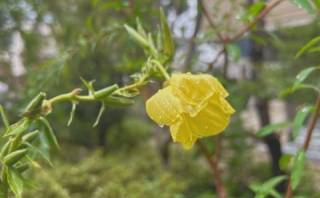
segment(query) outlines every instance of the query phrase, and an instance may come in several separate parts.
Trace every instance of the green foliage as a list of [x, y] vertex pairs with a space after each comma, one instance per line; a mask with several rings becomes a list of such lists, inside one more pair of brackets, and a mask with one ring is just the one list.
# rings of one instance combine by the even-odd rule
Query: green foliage
[[314, 107], [312, 106], [304, 106], [298, 111], [294, 119], [293, 124], [293, 130], [292, 132], [293, 138], [296, 138], [299, 134], [303, 125], [304, 122], [307, 117], [314, 109]]
[[286, 179], [286, 176], [278, 176], [268, 180], [262, 184], [257, 184], [255, 183], [250, 185], [250, 189], [256, 193], [255, 198], [264, 198], [270, 196], [274, 197], [275, 198], [280, 198], [282, 197], [280, 193], [275, 190], [275, 187]]
[[246, 9], [245, 13], [242, 14], [239, 18], [244, 21], [247, 22], [249, 22], [253, 20], [263, 9], [266, 5], [264, 1], [258, 1], [250, 5], [248, 9]]
[[280, 123], [272, 124], [268, 125], [262, 128], [257, 132], [257, 136], [261, 137], [269, 135], [273, 133], [277, 130], [288, 127], [291, 124], [287, 122], [282, 122], [284, 123]]
[[[199, 192], [193, 196], [189, 194], [189, 189], [191, 192], [195, 190], [193, 185], [198, 181], [202, 186], [206, 176], [206, 170], [201, 170], [195, 171], [199, 163], [193, 160], [190, 154], [183, 154], [180, 149], [177, 154], [181, 157], [173, 158], [172, 165], [168, 167], [163, 167], [155, 149], [145, 144], [141, 147], [136, 147], [130, 150], [130, 154], [123, 152], [115, 153], [102, 156], [100, 152], [92, 153], [84, 159], [76, 163], [65, 162], [66, 160], [54, 162], [57, 164], [56, 169], [46, 170], [40, 170], [33, 173], [33, 176], [37, 182], [35, 188], [27, 190], [24, 194], [25, 198], [37, 196], [50, 198], [59, 197], [86, 198], [84, 197], [101, 198], [108, 197], [112, 198], [125, 197], [132, 198], [136, 197], [149, 198], [186, 197], [184, 198], [199, 197], [212, 197], [211, 186], [205, 186], [206, 190]], [[184, 156], [185, 165], [181, 166], [179, 161]], [[190, 173], [193, 177], [185, 177]], [[76, 150], [72, 148], [68, 150]]]
[[294, 159], [293, 167], [292, 170], [291, 181], [292, 185], [292, 189], [296, 189], [298, 185], [299, 184], [304, 170], [306, 157], [305, 154], [306, 153], [302, 150], [300, 150], [296, 155]]
[[294, 4], [300, 8], [302, 8], [306, 10], [309, 14], [314, 14], [316, 11], [313, 5], [311, 0], [291, 0]]
[[297, 53], [295, 57], [297, 58], [301, 56], [305, 53], [315, 48], [311, 48], [313, 47], [320, 42], [320, 36], [314, 38], [313, 39], [303, 46]]

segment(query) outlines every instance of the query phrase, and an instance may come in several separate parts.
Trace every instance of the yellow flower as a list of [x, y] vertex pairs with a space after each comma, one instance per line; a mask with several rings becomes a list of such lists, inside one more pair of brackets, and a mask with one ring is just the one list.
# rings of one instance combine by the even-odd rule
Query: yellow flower
[[175, 142], [181, 142], [186, 149], [190, 149], [197, 140], [199, 138], [216, 135], [220, 133], [228, 126], [231, 115], [235, 112], [231, 105], [225, 99], [228, 95], [228, 93], [217, 79], [207, 74], [202, 74], [194, 75], [190, 73], [184, 74], [173, 74], [171, 78], [164, 83], [164, 88], [160, 90], [146, 102], [146, 110], [149, 117], [161, 126], [167, 124], [170, 128], [171, 136]]

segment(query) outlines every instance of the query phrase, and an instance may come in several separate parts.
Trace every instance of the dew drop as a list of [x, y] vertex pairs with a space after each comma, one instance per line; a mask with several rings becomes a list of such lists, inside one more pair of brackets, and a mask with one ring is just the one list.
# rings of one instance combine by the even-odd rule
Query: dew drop
[[161, 128], [165, 127], [164, 126], [163, 124], [158, 126]]

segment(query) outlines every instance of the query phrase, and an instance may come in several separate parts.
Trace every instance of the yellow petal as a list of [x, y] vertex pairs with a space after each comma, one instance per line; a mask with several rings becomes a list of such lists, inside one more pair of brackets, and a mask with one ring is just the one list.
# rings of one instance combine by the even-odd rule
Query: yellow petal
[[193, 130], [194, 135], [201, 137], [211, 136], [216, 135], [224, 131], [227, 126], [228, 126], [230, 119], [231, 114], [235, 112], [234, 111], [230, 104], [223, 98], [218, 96], [215, 96], [211, 97], [207, 105], [194, 117], [187, 117], [186, 122], [189, 122], [190, 128], [194, 129]]
[[194, 135], [192, 130], [187, 122], [183, 119], [181, 120], [170, 127], [170, 130], [172, 138], [174, 142], [180, 142], [186, 150], [187, 149], [191, 149], [194, 144], [198, 138]]
[[169, 85], [175, 88], [175, 93], [178, 97], [182, 99], [187, 103], [193, 105], [197, 105], [208, 99], [209, 97], [213, 95], [212, 88], [209, 81], [206, 79], [201, 77], [201, 75], [193, 75], [189, 73], [185, 74], [173, 74], [170, 80], [169, 81]]
[[225, 98], [226, 97], [229, 95], [225, 88], [223, 86], [219, 81], [219, 80], [212, 76], [208, 74], [201, 74], [200, 76], [205, 79], [209, 82], [210, 82], [211, 85], [213, 90], [214, 90], [215, 94], [219, 95]]
[[181, 112], [182, 114], [182, 108], [181, 103], [177, 97], [172, 94], [172, 91], [170, 86], [165, 88], [158, 91], [157, 93], [147, 100], [146, 105], [146, 111], [150, 118], [160, 125], [170, 125], [176, 122], [180, 117]]
[[174, 74], [168, 82], [169, 86], [172, 86], [173, 92], [181, 101], [183, 103], [184, 111], [190, 114], [191, 116], [195, 116], [207, 103], [210, 97], [214, 95], [218, 95], [224, 97], [225, 97], [229, 94], [227, 92], [218, 80], [210, 75], [206, 74], [193, 75], [189, 73], [185, 74]]

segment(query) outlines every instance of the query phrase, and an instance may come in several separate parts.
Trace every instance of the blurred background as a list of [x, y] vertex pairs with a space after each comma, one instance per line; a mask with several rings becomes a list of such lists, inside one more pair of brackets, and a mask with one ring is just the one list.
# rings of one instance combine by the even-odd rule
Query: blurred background
[[[96, 79], [95, 86], [99, 88], [116, 83], [122, 85], [130, 82], [130, 76], [139, 70], [146, 58], [142, 50], [128, 35], [123, 26], [127, 24], [134, 26], [137, 17], [146, 29], [154, 33], [159, 25], [159, 7], [163, 7], [168, 19], [176, 46], [176, 54], [169, 70], [176, 72], [191, 71], [195, 73], [208, 72], [220, 79], [231, 95], [227, 98], [237, 111], [233, 117], [230, 125], [220, 138], [220, 173], [229, 196], [238, 198], [255, 197], [249, 186], [255, 182], [262, 182], [274, 176], [286, 173], [279, 162], [282, 156], [294, 154], [303, 143], [306, 129], [304, 126], [297, 138], [293, 140], [290, 127], [286, 127], [272, 134], [262, 138], [256, 136], [257, 131], [268, 124], [292, 121], [297, 110], [302, 104], [314, 104], [316, 94], [309, 91], [301, 91], [286, 97], [281, 97], [281, 93], [292, 84], [297, 73], [302, 69], [319, 64], [319, 54], [311, 53], [294, 60], [295, 53], [306, 43], [314, 37], [319, 36], [320, 26], [319, 16], [288, 1], [283, 1], [258, 23], [252, 31], [231, 42], [226, 47], [219, 39], [219, 35], [233, 37], [255, 18], [268, 1], [238, 0], [198, 1], [192, 0], [0, 0], [0, 103], [5, 107], [11, 121], [17, 120], [20, 112], [37, 93], [44, 91], [51, 97], [82, 86], [80, 77], [90, 80]], [[72, 125], [67, 127], [68, 116], [71, 108], [68, 104], [62, 104], [56, 107], [53, 113], [48, 117], [62, 146], [60, 151], [47, 153], [53, 159], [53, 168], [43, 161], [41, 170], [27, 172], [31, 184], [22, 197], [70, 198], [210, 198], [217, 195], [211, 170], [202, 153], [197, 147], [189, 151], [184, 150], [181, 146], [172, 142], [168, 129], [159, 127], [146, 116], [144, 102], [161, 87], [161, 83], [155, 80], [143, 89], [135, 104], [129, 108], [108, 108], [97, 127], [91, 127], [99, 110], [99, 104], [90, 103], [79, 105]], [[320, 125], [318, 123], [307, 156], [309, 160], [305, 168], [303, 180], [296, 193], [302, 197], [320, 197], [319, 183], [320, 179]], [[206, 138], [204, 142], [213, 153], [218, 148], [213, 138]], [[320, 81], [319, 74], [311, 75], [309, 81], [319, 85]], [[278, 185], [278, 191], [284, 191], [283, 185]]]

